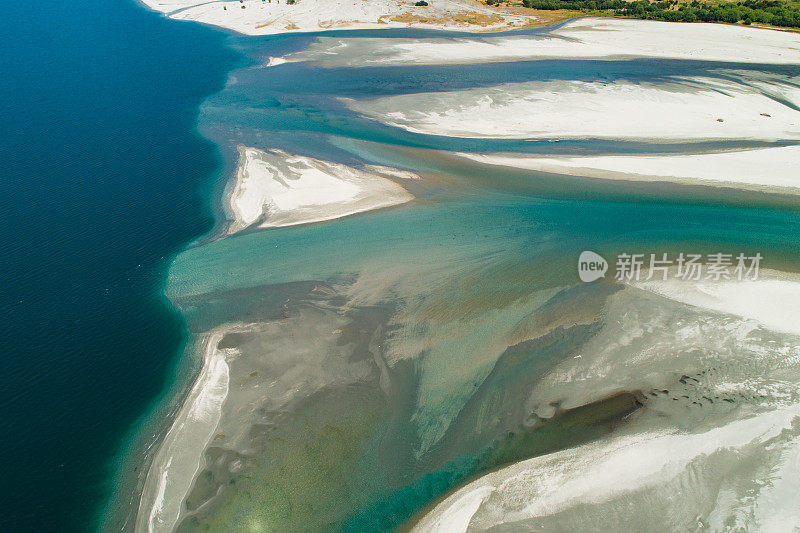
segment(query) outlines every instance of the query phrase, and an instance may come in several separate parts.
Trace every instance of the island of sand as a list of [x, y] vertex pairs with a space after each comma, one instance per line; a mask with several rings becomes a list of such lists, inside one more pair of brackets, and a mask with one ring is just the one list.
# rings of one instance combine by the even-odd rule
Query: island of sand
[[[660, 22], [604, 19], [584, 19], [569, 22], [546, 34], [485, 37], [473, 44], [462, 39], [443, 38], [414, 43], [398, 39], [322, 39], [305, 50], [286, 56], [286, 61], [304, 61], [330, 68], [366, 63], [376, 67], [418, 63], [433, 64], [565, 59], [669, 59], [697, 61], [703, 75], [664, 75], [655, 80], [620, 79], [588, 81], [556, 79], [518, 82], [461, 90], [417, 93], [365, 99], [341, 98], [341, 102], [364, 117], [413, 134], [467, 139], [545, 141], [599, 140], [616, 143], [646, 143], [649, 149], [635, 154], [607, 151], [601, 154], [547, 155], [477, 151], [451, 154], [482, 165], [484, 174], [507, 168], [600, 179], [664, 181], [796, 194], [800, 183], [797, 170], [800, 138], [800, 76], [791, 70], [778, 67], [800, 62], [800, 34], [708, 24], [676, 24]], [[739, 61], [756, 62], [769, 70], [739, 68]], [[732, 46], [713, 46], [715, 40]], [[746, 50], [736, 47], [747, 42]]]
[[233, 217], [229, 229], [230, 234], [246, 228], [259, 228], [278, 227], [329, 220], [356, 213], [404, 203], [413, 197], [401, 186], [391, 179], [419, 179], [415, 174], [375, 165], [360, 169], [312, 158], [293, 155], [275, 149], [266, 151], [240, 146], [239, 151], [240, 160], [233, 189], [229, 197], [229, 204]]

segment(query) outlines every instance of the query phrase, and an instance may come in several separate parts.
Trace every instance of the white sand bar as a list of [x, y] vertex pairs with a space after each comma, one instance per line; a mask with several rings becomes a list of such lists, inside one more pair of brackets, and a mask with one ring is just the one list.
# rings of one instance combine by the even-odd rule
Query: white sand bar
[[[747, 477], [747, 470], [738, 471], [741, 451], [763, 446], [772, 439], [778, 440], [792, 428], [800, 412], [800, 406], [792, 405], [696, 434], [648, 433], [586, 445], [523, 461], [482, 477], [459, 490], [439, 504], [420, 521], [414, 531], [453, 533], [470, 530], [481, 531], [504, 524], [507, 530], [548, 530], [547, 525], [562, 525], [566, 531], [580, 523], [579, 530], [600, 530], [621, 522], [634, 530], [651, 530], [655, 509], [666, 508], [669, 512], [664, 530], [685, 530], [697, 520], [694, 507], [700, 501], [713, 510], [708, 517], [721, 519], [746, 512], [748, 502], [736, 499], [736, 481]], [[793, 477], [797, 475], [797, 464], [787, 464], [782, 457], [778, 463]], [[776, 480], [754, 480], [754, 492]], [[703, 482], [708, 478], [715, 480], [718, 475], [721, 486]], [[792, 451], [794, 442], [783, 445]], [[715, 503], [715, 488], [721, 498]], [[710, 527], [713, 532], [724, 528]], [[586, 522], [593, 516], [597, 522]]]
[[234, 217], [228, 232], [233, 233], [249, 227], [277, 227], [328, 220], [360, 212], [403, 203], [414, 198], [405, 189], [388, 178], [405, 179], [417, 178], [415, 174], [377, 166], [370, 166], [369, 171], [306, 157], [292, 155], [279, 150], [265, 151], [239, 146], [240, 161], [235, 185], [230, 195], [229, 204]]
[[415, 6], [412, 0], [298, 0], [293, 4], [287, 4], [285, 0], [259, 0], [198, 2], [194, 0], [142, 0], [146, 5], [175, 19], [190, 20], [215, 25], [249, 35], [262, 35], [295, 32], [312, 32], [342, 29], [361, 29], [414, 26], [422, 28], [481, 31], [529, 26], [537, 19], [533, 16], [490, 7], [472, 0], [431, 0], [428, 6]]
[[737, 82], [706, 78], [675, 78], [664, 82], [626, 82], [541, 81], [505, 84], [488, 88], [394, 96], [368, 100], [344, 100], [351, 109], [373, 119], [417, 133], [474, 138], [590, 138], [662, 140], [755, 139], [765, 140], [800, 139], [800, 112], [764, 94], [758, 89]]
[[671, 181], [711, 185], [724, 185], [748, 189], [796, 193], [800, 192], [800, 146], [781, 147], [702, 154], [678, 155], [625, 155], [578, 157], [535, 157], [511, 154], [475, 154], [461, 153], [457, 155], [488, 165], [505, 166], [568, 175], [607, 179]]
[[684, 280], [670, 275], [667, 280], [655, 279], [647, 281], [630, 282], [635, 287], [653, 292], [676, 301], [704, 309], [737, 316], [755, 321], [768, 329], [780, 332], [800, 335], [800, 275], [769, 270], [764, 270], [759, 273], [759, 280]]
[[535, 35], [491, 36], [478, 39], [449, 38], [427, 39], [344, 39], [324, 37], [305, 50], [288, 56], [291, 61], [307, 61], [324, 67], [373, 65], [480, 63], [548, 59], [613, 59], [641, 57], [751, 63], [800, 64], [800, 34], [730, 25], [693, 23], [689, 24], [609, 18], [587, 18], [572, 21], [552, 31]]
[[160, 447], [148, 472], [140, 502], [136, 530], [151, 533], [172, 531], [180, 516], [184, 500], [201, 465], [205, 446], [212, 438], [221, 418], [222, 405], [228, 395], [229, 371], [225, 353], [215, 348], [224, 333], [218, 332], [211, 335], [207, 343], [202, 370]]

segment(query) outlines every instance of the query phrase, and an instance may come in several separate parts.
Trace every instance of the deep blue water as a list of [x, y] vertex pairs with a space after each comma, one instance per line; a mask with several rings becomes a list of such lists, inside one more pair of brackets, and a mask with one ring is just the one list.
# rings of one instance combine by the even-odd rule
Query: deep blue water
[[[223, 163], [216, 145], [200, 137], [196, 128], [200, 103], [223, 87], [228, 72], [247, 61], [233, 51], [238, 47], [254, 60], [299, 47], [308, 35], [246, 40], [196, 24], [169, 21], [127, 0], [45, 1], [6, 5], [0, 23], [0, 311], [0, 406], [0, 444], [3, 454], [0, 531], [83, 531], [96, 529], [117, 479], [137, 479], [135, 474], [115, 476], [120, 454], [148, 414], [173, 382], [178, 355], [187, 339], [185, 323], [164, 297], [164, 283], [171, 260], [188, 243], [213, 227], [210, 198]], [[791, 256], [798, 223], [795, 210], [722, 209], [697, 198], [651, 205], [649, 188], [630, 204], [604, 204], [600, 200], [629, 200], [614, 184], [581, 189], [578, 200], [569, 185], [533, 187], [529, 176], [497, 175], [482, 179], [501, 191], [493, 204], [482, 198], [451, 204], [408, 206], [321, 225], [242, 235], [186, 251], [172, 267], [173, 291], [194, 294], [228, 285], [235, 288], [324, 277], [384, 248], [457, 246], [466, 242], [479, 250], [482, 238], [522, 243], [511, 259], [522, 265], [535, 251], [529, 243], [545, 229], [579, 250], [588, 242], [696, 240], [762, 246], [780, 256]], [[324, 70], [298, 65], [236, 71], [237, 81], [205, 102], [200, 129], [231, 155], [236, 143], [285, 149], [323, 158], [378, 151], [384, 163], [394, 146], [465, 150], [559, 151], [545, 142], [451, 139], [412, 134], [354, 117], [330, 96], [364, 97], [426, 90], [450, 90], [507, 81], [572, 78], [587, 79], [650, 79], [665, 69], [678, 74], [699, 75], [719, 66], [711, 63], [668, 61], [593, 62], [583, 61], [428, 67]], [[637, 143], [605, 142], [563, 142], [564, 149], [642, 151]], [[571, 202], [534, 200], [543, 191]], [[796, 67], [752, 66], [778, 72]], [[504, 195], [509, 190], [518, 194], [510, 203]], [[382, 149], [362, 141], [387, 143]]]
[[3, 456], [0, 531], [83, 531], [94, 528], [112, 490], [114, 460], [133, 424], [168, 384], [185, 335], [184, 322], [163, 297], [163, 282], [169, 261], [188, 241], [208, 230], [213, 222], [207, 193], [221, 164], [215, 146], [196, 134], [197, 108], [202, 100], [222, 87], [228, 71], [240, 60], [227, 45], [227, 34], [195, 24], [169, 21], [127, 0], [45, 0], [5, 3], [0, 24], [0, 292], [0, 447]]

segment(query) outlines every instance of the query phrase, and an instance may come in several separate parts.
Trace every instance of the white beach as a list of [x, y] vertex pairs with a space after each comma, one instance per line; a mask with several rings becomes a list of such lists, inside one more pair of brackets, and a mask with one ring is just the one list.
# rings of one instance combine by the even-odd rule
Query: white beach
[[[748, 470], [737, 472], [738, 461], [744, 463], [747, 449], [762, 446], [774, 439], [791, 451], [797, 446], [795, 442], [782, 443], [781, 435], [794, 433], [793, 426], [800, 415], [800, 406], [792, 405], [696, 434], [645, 433], [586, 445], [523, 461], [482, 477], [460, 489], [440, 503], [417, 524], [413, 531], [454, 533], [467, 531], [469, 525], [475, 530], [483, 530], [503, 524], [513, 528], [515, 523], [551, 517], [561, 521], [572, 510], [580, 516], [586, 513], [585, 506], [595, 510], [597, 519], [617, 519], [626, 514], [634, 524], [635, 516], [641, 516], [641, 527], [654, 517], [648, 514], [647, 502], [658, 503], [661, 490], [674, 499], [663, 504], [674, 511], [672, 528], [682, 529], [695, 518], [689, 498], [702, 496], [691, 492], [702, 488], [704, 475], [700, 469], [707, 460], [722, 463], [725, 469], [720, 475], [723, 486], [720, 492], [732, 492], [738, 477], [746, 478]], [[788, 462], [793, 456], [789, 455], [778, 463], [792, 476], [798, 475], [798, 464]], [[791, 503], [784, 501], [778, 508], [783, 512], [791, 512]], [[748, 501], [734, 501], [730, 504], [747, 509]], [[675, 484], [686, 491], [673, 493]], [[517, 529], [526, 530], [525, 524], [517, 524]], [[617, 514], [619, 508], [627, 509], [627, 513]], [[725, 501], [719, 501], [717, 506], [724, 507]], [[770, 486], [766, 479], [760, 486]]]
[[212, 438], [221, 418], [222, 405], [228, 395], [229, 370], [225, 353], [215, 348], [225, 331], [211, 333], [206, 343], [202, 369], [166, 436], [161, 444], [149, 470], [142, 493], [136, 526], [136, 530], [151, 533], [172, 531], [178, 522], [182, 509], [183, 502], [201, 466], [204, 448]]
[[146, 5], [175, 19], [195, 21], [230, 29], [246, 35], [263, 35], [294, 32], [308, 32], [345, 29], [368, 29], [412, 26], [433, 29], [484, 31], [528, 26], [537, 19], [533, 16], [496, 9], [471, 0], [437, 0], [426, 6], [414, 6], [414, 1], [402, 0], [300, 0], [293, 4], [278, 0], [259, 0], [198, 2], [194, 0], [142, 0]]
[[689, 24], [610, 18], [585, 18], [571, 21], [556, 29], [541, 35], [489, 36], [477, 40], [457, 38], [421, 39], [348, 39], [323, 37], [303, 51], [287, 56], [289, 61], [305, 61], [325, 67], [419, 64], [435, 65], [553, 59], [620, 59], [637, 57], [749, 63], [787, 64], [800, 62], [800, 33], [728, 25], [695, 23]]
[[393, 96], [367, 100], [342, 99], [350, 108], [365, 116], [415, 133], [474, 138], [582, 138], [639, 139], [654, 142], [682, 140], [743, 139], [773, 140], [800, 139], [800, 112], [740, 83], [708, 78], [674, 78], [663, 82], [628, 82], [538, 81], [506, 84], [487, 88]]
[[670, 275], [667, 280], [659, 279], [630, 282], [635, 287], [650, 291], [673, 300], [704, 309], [737, 316], [754, 321], [767, 328], [779, 332], [800, 335], [800, 274], [779, 272], [771, 270], [762, 270], [757, 280], [684, 280]]
[[264, 151], [253, 148], [239, 147], [240, 160], [235, 184], [229, 198], [230, 209], [234, 216], [229, 232], [233, 233], [249, 227], [277, 227], [329, 220], [356, 213], [404, 203], [414, 198], [406, 190], [389, 178], [411, 179], [416, 178], [414, 174], [384, 167], [370, 166], [369, 171], [311, 158], [288, 154], [279, 150]]
[[800, 146], [782, 147], [700, 154], [676, 155], [618, 155], [575, 157], [534, 157], [517, 154], [481, 154], [459, 153], [459, 156], [487, 165], [502, 166], [568, 175], [607, 179], [663, 181], [709, 185], [722, 185], [754, 190], [800, 192], [800, 174], [797, 169], [800, 162]]

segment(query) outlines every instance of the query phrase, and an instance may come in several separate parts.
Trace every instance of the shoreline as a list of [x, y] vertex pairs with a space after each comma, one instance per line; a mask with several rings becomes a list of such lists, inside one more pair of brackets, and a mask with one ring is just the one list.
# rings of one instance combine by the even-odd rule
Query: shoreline
[[[184, 357], [189, 353], [199, 353], [198, 342], [189, 338], [180, 349], [168, 378], [169, 382], [159, 396], [155, 398], [138, 420], [131, 424], [131, 428], [120, 447], [122, 451], [117, 455], [113, 470], [117, 488], [125, 486], [126, 490], [118, 490], [109, 500], [97, 520], [99, 531], [114, 533], [121, 531], [137, 531], [136, 525], [144, 487], [151, 468], [165, 438], [187, 398], [187, 393], [191, 391], [202, 368], [202, 364], [195, 369], [194, 358]], [[176, 313], [180, 313], [170, 299], [164, 296]], [[168, 420], [168, 424], [164, 424], [164, 419]]]
[[[227, 396], [229, 372], [224, 353], [217, 350], [216, 345], [229, 328], [223, 327], [209, 334], [204, 343], [205, 347], [201, 368], [197, 377], [191, 384], [191, 389], [167, 432], [161, 441], [149, 467], [139, 499], [139, 507], [135, 522], [135, 531], [171, 531], [180, 519], [182, 504], [202, 464], [202, 453], [211, 440], [220, 420], [222, 404]], [[194, 435], [187, 434], [193, 430]], [[203, 441], [199, 446], [197, 440]]]

